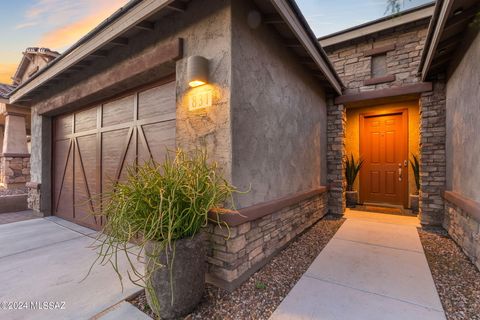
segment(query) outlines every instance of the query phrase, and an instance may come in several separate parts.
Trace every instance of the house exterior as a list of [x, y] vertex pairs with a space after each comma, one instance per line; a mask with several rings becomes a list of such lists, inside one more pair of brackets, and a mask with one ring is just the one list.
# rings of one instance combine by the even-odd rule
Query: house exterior
[[437, 5], [428, 31], [426, 44], [419, 67], [420, 76], [425, 80], [443, 78], [445, 85], [445, 109], [442, 114], [445, 120], [446, 128], [445, 140], [446, 152], [446, 185], [443, 193], [444, 207], [443, 226], [476, 266], [480, 269], [480, 165], [478, 158], [480, 151], [480, 143], [478, 137], [480, 132], [478, 124], [480, 120], [480, 66], [478, 62], [480, 58], [480, 6], [478, 1], [466, 1], [452, 0], [441, 2]]
[[[480, 198], [478, 193], [480, 168], [476, 155], [480, 152], [478, 139], [479, 87], [480, 76], [478, 65], [480, 55], [479, 40], [478, 1], [439, 1], [429, 4], [318, 39], [346, 87], [328, 108], [329, 123], [328, 166], [330, 193], [330, 210], [340, 213], [345, 210], [344, 158], [351, 155], [366, 160], [355, 188], [360, 191], [360, 202], [403, 206], [407, 209], [410, 205], [406, 196], [416, 189], [412, 171], [407, 162], [413, 153], [420, 157], [420, 220], [423, 225], [442, 225], [480, 269], [480, 244], [479, 240]], [[396, 197], [402, 188], [401, 197]]]
[[329, 146], [329, 171], [331, 191], [331, 207], [336, 207], [335, 212], [343, 212], [345, 205], [344, 157], [351, 154], [366, 160], [359, 177], [360, 201], [366, 203], [378, 203], [409, 208], [409, 195], [415, 191], [414, 181], [409, 162], [413, 154], [417, 154], [421, 160], [420, 199], [419, 217], [423, 225], [440, 225], [443, 218], [443, 202], [442, 193], [446, 184], [445, 158], [445, 123], [441, 114], [445, 112], [445, 85], [442, 78], [425, 81], [417, 75], [423, 47], [426, 40], [430, 18], [434, 10], [433, 3], [403, 12], [401, 15], [384, 18], [319, 39], [346, 86], [342, 95], [334, 99], [333, 105], [329, 107], [330, 123], [329, 139], [334, 142]]
[[[99, 229], [101, 222], [90, 214], [94, 205], [92, 196], [108, 189], [112, 181], [125, 178], [126, 165], [151, 158], [162, 162], [166, 147], [180, 147], [187, 150], [202, 146], [206, 148], [211, 158], [219, 162], [227, 178], [241, 190], [252, 189], [249, 193], [235, 198], [240, 215], [221, 216], [230, 226], [230, 239], [226, 237], [227, 228], [211, 227], [208, 280], [227, 289], [237, 286], [298, 234], [327, 213], [327, 95], [341, 93], [342, 83], [294, 2], [282, 0], [212, 1], [201, 0], [189, 1], [145, 0], [132, 1], [51, 63], [18, 86], [9, 94], [9, 102], [14, 105], [31, 108], [32, 115], [31, 181], [29, 185], [29, 207], [46, 215], [56, 215], [79, 224]], [[208, 78], [205, 85], [189, 87], [190, 58], [208, 61]]]
[[14, 188], [25, 187], [25, 183], [30, 180], [30, 124], [31, 120], [30, 115], [30, 109], [19, 105], [13, 105], [9, 103], [8, 97], [16, 87], [31, 77], [42, 68], [60, 54], [45, 48], [40, 48], [32, 47], [26, 49], [14, 76], [12, 85], [0, 84], [0, 186], [7, 188]]
[[[206, 148], [211, 158], [219, 162], [227, 179], [240, 189], [252, 191], [235, 199], [239, 213], [220, 216], [229, 228], [209, 226], [208, 281], [228, 289], [235, 288], [263, 265], [292, 239], [329, 212], [339, 214], [345, 212], [345, 156], [368, 157], [359, 179], [361, 201], [409, 207], [408, 195], [414, 191], [413, 176], [408, 161], [412, 152], [420, 157], [420, 220], [423, 225], [445, 225], [475, 261], [478, 256], [478, 220], [478, 206], [475, 182], [478, 165], [462, 146], [475, 151], [479, 145], [473, 140], [462, 141], [464, 129], [476, 132], [473, 122], [462, 128], [457, 121], [474, 119], [478, 74], [467, 64], [479, 57], [475, 39], [464, 55], [459, 54], [457, 70], [472, 69], [465, 81], [458, 71], [446, 72], [449, 61], [440, 60], [439, 36], [458, 8], [467, 5], [454, 0], [431, 4], [334, 34], [317, 41], [293, 0], [206, 1], [133, 0], [45, 67], [35, 72], [7, 94], [8, 104], [20, 108], [30, 108], [32, 115], [31, 181], [29, 185], [29, 207], [46, 215], [55, 215], [82, 225], [98, 229], [103, 222], [89, 213], [96, 207], [94, 196], [109, 189], [113, 181], [125, 178], [126, 165], [152, 158], [162, 162], [167, 147], [180, 147], [187, 150], [200, 146]], [[472, 91], [468, 98], [458, 94], [459, 88]], [[461, 25], [469, 22], [473, 15], [462, 15]], [[458, 195], [471, 198], [460, 205]], [[466, 153], [455, 160], [458, 147]], [[468, 168], [476, 169], [475, 173], [465, 177]], [[449, 104], [458, 104], [460, 98], [463, 106], [448, 108]], [[463, 168], [457, 168], [455, 161], [462, 161]]]

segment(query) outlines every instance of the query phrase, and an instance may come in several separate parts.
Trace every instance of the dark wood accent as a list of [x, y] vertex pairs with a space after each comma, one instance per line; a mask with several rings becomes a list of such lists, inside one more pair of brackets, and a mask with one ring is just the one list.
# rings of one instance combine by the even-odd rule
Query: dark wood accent
[[286, 207], [293, 205], [310, 198], [328, 191], [328, 187], [322, 186], [315, 189], [307, 191], [304, 191], [293, 194], [277, 199], [265, 202], [241, 209], [236, 213], [218, 214], [210, 212], [209, 217], [213, 220], [219, 220], [226, 223], [230, 226], [236, 226], [251, 221], [259, 219], [267, 215], [277, 212]]
[[127, 46], [129, 42], [129, 40], [128, 38], [120, 37], [115, 39], [114, 39], [110, 41], [110, 44], [120, 46]]
[[173, 11], [184, 12], [187, 10], [187, 3], [183, 2], [173, 2], [167, 6], [167, 8], [173, 10]]
[[384, 83], [391, 82], [395, 81], [395, 75], [385, 75], [387, 76], [373, 78], [365, 80], [364, 83], [364, 85], [372, 85]]
[[335, 98], [335, 104], [343, 104], [352, 102], [356, 102], [366, 100], [372, 100], [376, 99], [407, 95], [415, 94], [419, 94], [425, 92], [432, 91], [432, 83], [430, 82], [415, 83], [417, 84], [406, 85], [399, 87], [395, 87], [377, 90], [368, 91], [359, 93], [342, 95]]
[[299, 41], [295, 40], [284, 40], [283, 42], [286, 47], [302, 47], [302, 45]]
[[395, 44], [391, 44], [387, 45], [379, 47], [364, 51], [364, 55], [365, 57], [370, 56], [381, 54], [391, 51], [395, 50], [396, 47]]
[[166, 43], [152, 47], [127, 60], [121, 62], [109, 69], [101, 73], [95, 75], [77, 84], [57, 93], [53, 96], [36, 104], [39, 114], [55, 115], [80, 108], [125, 92], [125, 88], [130, 88], [147, 84], [155, 80], [159, 80], [171, 73], [175, 72], [175, 61], [179, 60], [183, 55], [183, 43], [182, 39], [177, 39]]
[[480, 223], [480, 202], [473, 200], [458, 193], [453, 191], [445, 191], [443, 195], [444, 199], [452, 203], [460, 208], [467, 213], [476, 221]]
[[52, 205], [54, 214], [63, 218], [91, 228], [98, 229], [104, 224], [103, 217], [90, 214], [102, 209], [97, 196], [103, 192], [108, 192], [114, 183], [125, 180], [128, 166], [151, 159], [161, 162], [164, 159], [167, 147], [171, 149], [175, 147], [175, 134], [176, 102], [174, 77], [169, 77], [159, 83], [151, 84], [105, 101], [86, 107], [74, 112], [60, 115], [53, 119]]
[[285, 24], [285, 22], [282, 17], [281, 17], [277, 14], [266, 14], [268, 15], [263, 15], [262, 19], [265, 24]]
[[360, 202], [385, 203], [399, 205], [408, 206], [408, 109], [395, 110], [390, 105], [385, 105], [382, 109], [386, 111], [363, 113], [360, 114], [360, 158], [365, 161], [360, 171]]
[[[5, 157], [22, 157], [24, 158], [31, 157], [31, 154], [12, 153], [1, 153], [0, 156]], [[26, 115], [21, 115], [24, 116]]]
[[108, 55], [108, 51], [106, 50], [98, 50], [98, 51], [91, 53], [90, 56], [95, 57], [107, 57]]
[[155, 27], [155, 23], [153, 22], [147, 21], [143, 21], [134, 26], [136, 28], [144, 30], [153, 31]]

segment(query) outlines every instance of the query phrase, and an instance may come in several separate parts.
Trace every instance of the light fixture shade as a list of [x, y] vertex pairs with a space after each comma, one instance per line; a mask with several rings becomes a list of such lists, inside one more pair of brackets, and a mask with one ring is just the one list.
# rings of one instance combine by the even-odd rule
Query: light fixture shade
[[202, 85], [208, 83], [208, 60], [201, 56], [190, 56], [187, 61], [187, 79], [189, 86], [194, 87]]

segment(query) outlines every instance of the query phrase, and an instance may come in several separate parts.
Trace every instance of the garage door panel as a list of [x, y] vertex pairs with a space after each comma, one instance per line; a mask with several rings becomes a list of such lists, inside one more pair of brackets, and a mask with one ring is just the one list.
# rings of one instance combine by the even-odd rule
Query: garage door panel
[[77, 133], [95, 129], [97, 126], [97, 107], [93, 108], [92, 108], [82, 111], [81, 111], [75, 114], [75, 132]]
[[175, 149], [175, 86], [173, 82], [158, 88], [153, 88], [93, 107], [81, 110], [71, 114], [59, 116], [54, 119], [54, 155], [53, 186], [55, 214], [80, 224], [99, 229], [102, 223], [102, 218], [91, 215], [92, 209], [100, 207], [95, 196], [101, 193], [110, 191], [113, 183], [119, 179], [125, 181], [127, 174], [127, 168], [135, 163], [136, 159], [141, 163], [152, 158], [160, 162], [164, 160], [166, 147]]
[[175, 83], [174, 82], [161, 86], [152, 88], [139, 93], [138, 96], [138, 116], [139, 120], [147, 119], [153, 117], [157, 116], [164, 115], [168, 116], [168, 119], [174, 119], [176, 114], [175, 97]]
[[75, 171], [75, 205], [76, 211], [79, 206], [84, 207], [89, 210], [91, 210], [90, 205], [90, 201], [87, 201], [96, 195], [97, 185], [97, 181], [96, 168], [97, 164], [96, 159], [96, 135], [90, 135], [77, 138], [76, 148]]
[[103, 116], [102, 123], [103, 127], [129, 122], [133, 121], [134, 114], [133, 110], [134, 102], [134, 96], [133, 95], [117, 100], [104, 104], [102, 112]]
[[72, 121], [72, 115], [65, 115], [59, 117], [55, 119], [54, 124], [55, 136], [57, 140], [64, 139], [73, 132]]
[[131, 138], [131, 134], [130, 129], [126, 128], [126, 129], [117, 130], [103, 133], [102, 136], [102, 181], [103, 191], [108, 191], [113, 182], [117, 179], [116, 175], [121, 169], [121, 159], [123, 158], [127, 144]]
[[63, 140], [56, 143], [56, 148], [64, 151], [64, 153], [55, 158], [56, 167], [55, 194], [56, 194], [55, 211], [58, 215], [66, 217], [73, 216], [73, 168], [72, 145], [70, 140]]
[[175, 129], [176, 121], [174, 120], [158, 123], [146, 125], [143, 126], [143, 131], [145, 135], [146, 140], [150, 149], [154, 160], [158, 162], [163, 162], [165, 158], [167, 149], [174, 150], [175, 148]]

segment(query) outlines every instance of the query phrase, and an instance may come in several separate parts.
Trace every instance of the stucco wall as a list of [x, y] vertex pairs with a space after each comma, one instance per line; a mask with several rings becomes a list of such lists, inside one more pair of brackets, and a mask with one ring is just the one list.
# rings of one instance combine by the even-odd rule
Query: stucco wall
[[[349, 158], [352, 153], [357, 162], [360, 156], [359, 151], [359, 124], [360, 114], [374, 112], [383, 111], [387, 108], [393, 110], [408, 108], [408, 120], [409, 124], [408, 133], [408, 138], [409, 142], [408, 147], [408, 151], [409, 159], [413, 159], [411, 154], [419, 155], [419, 130], [420, 126], [419, 119], [419, 111], [418, 100], [399, 103], [361, 108], [351, 108], [347, 109], [347, 114], [346, 137], [345, 141], [346, 149], [346, 154]], [[414, 193], [416, 189], [413, 171], [409, 163], [408, 168], [409, 175], [408, 178], [409, 184], [408, 182], [409, 193]], [[359, 176], [357, 178], [354, 186], [355, 190], [359, 190]]]
[[232, 48], [232, 87], [231, 91], [233, 166], [233, 183], [241, 189], [247, 189], [251, 184], [251, 191], [247, 194], [238, 197], [237, 206], [242, 207], [274, 199], [296, 192], [309, 190], [324, 183], [326, 179], [326, 106], [324, 93], [317, 79], [313, 78], [298, 62], [288, 48], [281, 44], [281, 40], [273, 27], [263, 24], [256, 26], [248, 23], [248, 15], [256, 10], [251, 1], [233, 1]]
[[475, 38], [462, 58], [454, 72], [452, 73], [447, 82], [446, 116], [447, 130], [447, 188], [473, 200], [480, 201], [480, 163], [479, 159], [480, 151], [480, 142], [479, 138], [480, 132], [480, 92], [479, 88], [480, 84], [480, 35], [478, 32]]

